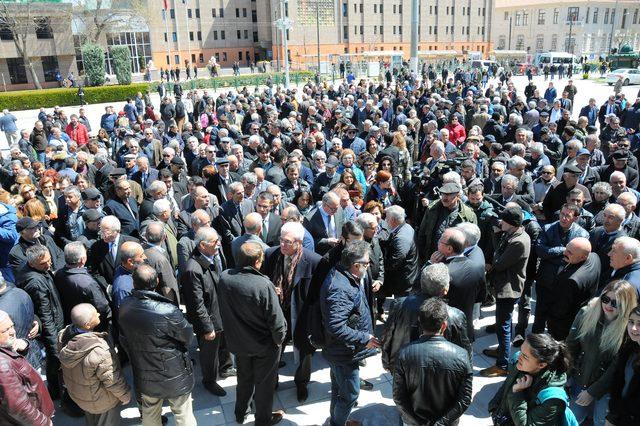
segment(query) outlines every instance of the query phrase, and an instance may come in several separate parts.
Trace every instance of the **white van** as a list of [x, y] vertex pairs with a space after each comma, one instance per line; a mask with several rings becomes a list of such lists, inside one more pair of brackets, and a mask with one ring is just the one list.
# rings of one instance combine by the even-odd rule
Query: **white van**
[[562, 63], [566, 66], [573, 64], [575, 68], [579, 63], [578, 59], [575, 55], [564, 52], [548, 52], [539, 54], [534, 61], [534, 64], [537, 66], [543, 65], [552, 64], [558, 65]]

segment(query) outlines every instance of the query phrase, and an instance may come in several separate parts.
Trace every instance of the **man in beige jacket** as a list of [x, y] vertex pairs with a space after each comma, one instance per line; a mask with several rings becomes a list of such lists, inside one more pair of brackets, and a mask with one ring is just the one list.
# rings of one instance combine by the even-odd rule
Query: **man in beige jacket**
[[90, 304], [85, 303], [74, 306], [71, 311], [71, 318], [72, 324], [63, 329], [58, 335], [58, 347], [64, 382], [72, 399], [85, 411], [86, 425], [119, 425], [121, 405], [125, 405], [129, 403], [131, 396], [130, 387], [126, 382], [122, 373], [118, 358], [111, 343], [107, 339], [109, 334], [92, 331], [100, 322], [100, 317], [98, 311]]

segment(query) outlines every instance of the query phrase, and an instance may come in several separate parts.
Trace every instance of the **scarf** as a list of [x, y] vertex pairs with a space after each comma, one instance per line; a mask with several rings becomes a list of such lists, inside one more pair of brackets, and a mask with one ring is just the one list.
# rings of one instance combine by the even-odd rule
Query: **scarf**
[[293, 288], [292, 284], [295, 272], [303, 251], [301, 247], [291, 258], [291, 262], [287, 271], [285, 271], [285, 254], [281, 255], [276, 265], [274, 278], [273, 282], [276, 287], [281, 289], [279, 296], [280, 302], [283, 308], [288, 308], [291, 304], [291, 293]]

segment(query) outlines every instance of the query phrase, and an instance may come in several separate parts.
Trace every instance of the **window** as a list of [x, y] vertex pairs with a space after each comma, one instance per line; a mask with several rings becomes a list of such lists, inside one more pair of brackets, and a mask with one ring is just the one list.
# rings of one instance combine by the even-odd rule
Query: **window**
[[192, 9], [188, 8], [190, 9], [187, 9], [187, 16], [190, 20], [192, 17]]
[[544, 36], [543, 34], [539, 34], [536, 38], [536, 52], [542, 52], [544, 48]]
[[214, 40], [218, 40], [218, 31], [216, 30], [213, 31], [213, 36]]
[[393, 6], [393, 13], [396, 14], [397, 12], [397, 6], [395, 3]]
[[498, 43], [498, 49], [500, 50], [504, 50], [506, 46], [506, 37], [504, 36], [499, 36]]
[[170, 17], [171, 19], [175, 19], [175, 9], [170, 9]]
[[223, 8], [219, 8], [219, 16], [220, 18], [224, 18], [224, 10]]
[[538, 13], [538, 25], [545, 25], [546, 11], [541, 9]]
[[56, 56], [45, 56], [41, 58], [42, 66], [45, 79], [45, 82], [52, 82], [56, 81], [56, 73], [59, 68], [58, 61]]
[[347, 39], [349, 38], [348, 35], [348, 28], [345, 24], [345, 26], [343, 26], [343, 39]]
[[347, 7], [347, 3], [343, 3], [342, 6], [342, 15], [343, 17], [347, 17], [348, 13]]
[[599, 23], [598, 22], [598, 15], [599, 9], [596, 7], [593, 12], [593, 18], [592, 22], [595, 24]]
[[614, 24], [615, 20], [615, 9], [612, 9], [610, 17], [610, 23], [613, 24]]
[[585, 18], [585, 23], [587, 24], [589, 23], [590, 11], [590, 7], [588, 7], [587, 10]]
[[374, 13], [377, 13], [377, 9], [378, 5], [376, 4], [374, 4]]
[[553, 22], [553, 24], [558, 24], [559, 16], [559, 9], [554, 9]]
[[235, 12], [236, 18], [239, 18], [240, 16], [240, 10], [239, 8], [235, 8]]
[[253, 42], [258, 42], [259, 40], [258, 33], [259, 32], [255, 31], [253, 33]]
[[552, 36], [551, 43], [551, 51], [555, 51], [557, 50], [557, 46], [558, 38], [557, 34], [553, 34]]
[[237, 30], [237, 38], [238, 40], [241, 39], [241, 30]]
[[191, 54], [191, 62], [194, 63], [195, 63], [196, 59], [196, 58], [195, 54]]
[[243, 57], [243, 52], [239, 51], [238, 54], [238, 60], [241, 61], [242, 61]]
[[197, 39], [198, 41], [202, 41], [202, 33], [201, 31], [197, 31]]
[[400, 4], [399, 3], [398, 10], [399, 8], [398, 13], [402, 14], [403, 12], [403, 6], [404, 5]]
[[248, 39], [248, 30], [244, 30], [244, 39]]
[[515, 21], [514, 25], [517, 27], [522, 25], [522, 16], [521, 12], [516, 12], [515, 17]]
[[53, 39], [53, 32], [50, 23], [50, 18], [46, 17], [42, 17], [40, 18], [35, 18], [34, 20], [36, 28], [35, 30], [37, 39]]
[[225, 61], [226, 63], [227, 59], [227, 54], [226, 52], [222, 52], [222, 61]]
[[222, 40], [226, 39], [226, 37], [225, 30], [221, 30], [221, 31], [220, 35]]
[[189, 34], [189, 39], [190, 41], [194, 41], [194, 35], [193, 31], [190, 31]]
[[22, 58], [8, 58], [6, 59], [8, 71], [10, 78], [11, 84], [23, 84], [28, 82], [23, 60]]
[[360, 3], [359, 9], [360, 13], [363, 13], [363, 3]]
[[608, 7], [605, 11], [604, 19], [604, 23], [605, 25], [609, 23], [609, 9]]
[[357, 4], [354, 3], [354, 13], [357, 13]]
[[380, 28], [379, 33], [380, 31], [380, 35], [383, 35], [383, 27], [381, 24]]
[[0, 40], [13, 40], [13, 34], [9, 26], [6, 24], [4, 20], [0, 21]]
[[169, 65], [170, 65], [170, 59], [169, 55], [166, 55], [166, 64]]
[[212, 17], [214, 17], [215, 19], [216, 15], [216, 10], [214, 7], [212, 10]]
[[570, 7], [568, 8], [567, 21], [570, 22], [575, 22], [578, 20], [579, 16], [579, 7]]
[[524, 35], [521, 34], [517, 36], [516, 43], [516, 50], [524, 50]]
[[363, 35], [364, 31], [363, 32], [364, 27], [362, 25], [359, 27], [360, 33], [360, 35]]
[[380, 4], [379, 10], [382, 15], [383, 12], [383, 4]]
[[396, 27], [394, 24], [393, 29], [393, 34], [396, 35]]
[[181, 64], [180, 63], [180, 56], [178, 55], [174, 55], [174, 63], [177, 65]]
[[204, 61], [204, 56], [201, 52], [198, 56], [198, 61], [201, 63], [205, 62]]
[[168, 42], [168, 39], [166, 31], [164, 34], [164, 41], [167, 42]]
[[622, 19], [621, 28], [623, 28], [624, 30], [626, 23], [627, 9], [623, 9]]
[[398, 29], [399, 35], [402, 35], [402, 31], [403, 27], [401, 26], [399, 26]]
[[252, 21], [253, 23], [257, 23], [257, 12], [256, 10], [252, 10]]
[[244, 8], [242, 10], [242, 15], [245, 19], [247, 16], [247, 10], [248, 9]]
[[637, 9], [635, 9], [633, 17], [633, 23], [634, 25], [637, 24], [638, 20], [638, 16], [639, 10]]
[[201, 9], [197, 8], [195, 10], [195, 16], [198, 20], [200, 17], [200, 10]]
[[374, 35], [377, 35], [377, 26], [374, 25], [373, 29], [374, 27]]
[[529, 13], [526, 11], [524, 11], [523, 14], [523, 26], [527, 26], [528, 25], [528, 21]]
[[509, 19], [509, 12], [504, 12], [504, 19], [505, 21]]
[[177, 42], [177, 34], [176, 32], [172, 32], [172, 40], [173, 42]]

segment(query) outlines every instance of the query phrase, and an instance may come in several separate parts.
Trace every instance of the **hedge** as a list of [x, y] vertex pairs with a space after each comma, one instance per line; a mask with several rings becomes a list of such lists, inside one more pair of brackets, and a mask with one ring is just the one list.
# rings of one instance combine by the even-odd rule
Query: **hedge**
[[[41, 107], [50, 108], [56, 105], [60, 106], [79, 105], [79, 99], [77, 95], [77, 88], [55, 88], [51, 89], [17, 91], [0, 93], [0, 110], [6, 108], [13, 111], [32, 109], [37, 109]], [[284, 74], [258, 74], [197, 79], [181, 83], [185, 90], [208, 88], [216, 90], [220, 88], [241, 88], [245, 86], [253, 86], [264, 85], [270, 75], [275, 86], [284, 84]], [[125, 85], [113, 85], [94, 87], [85, 87], [85, 102], [91, 104], [123, 101], [128, 97], [133, 97], [138, 92], [143, 92], [148, 88], [154, 93], [159, 83], [145, 83]], [[303, 83], [314, 78], [314, 73], [306, 71], [290, 72], [290, 80], [292, 84]], [[172, 93], [173, 84], [169, 84], [168, 89]]]

